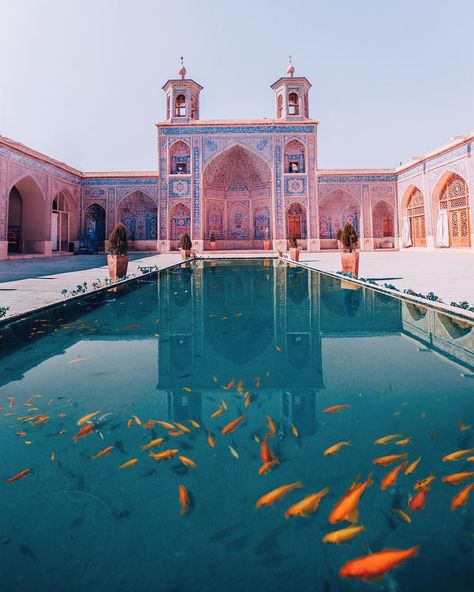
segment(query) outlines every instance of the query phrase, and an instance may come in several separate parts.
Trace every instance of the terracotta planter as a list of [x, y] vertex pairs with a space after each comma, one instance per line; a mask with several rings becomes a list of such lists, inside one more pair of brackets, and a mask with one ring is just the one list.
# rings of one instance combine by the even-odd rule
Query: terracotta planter
[[215, 241], [211, 241], [210, 244], [212, 252], [213, 251], [217, 250], [216, 249], [216, 243]]
[[294, 247], [290, 248], [290, 258], [294, 261], [299, 261], [299, 252], [300, 252], [298, 247], [294, 248], [292, 248]]
[[107, 259], [108, 263], [108, 268], [110, 279], [115, 282], [119, 278], [124, 277], [127, 273], [129, 257], [128, 255], [108, 255]]
[[360, 252], [356, 251], [351, 253], [347, 252], [341, 253], [341, 257], [342, 271], [347, 273], [351, 273], [352, 275], [357, 277], [359, 272], [359, 253]]
[[267, 251], [270, 250], [270, 240], [265, 240], [263, 241], [264, 249], [265, 250]]
[[182, 260], [184, 260], [188, 258], [190, 258], [191, 252], [191, 250], [189, 250], [181, 249], [181, 252]]

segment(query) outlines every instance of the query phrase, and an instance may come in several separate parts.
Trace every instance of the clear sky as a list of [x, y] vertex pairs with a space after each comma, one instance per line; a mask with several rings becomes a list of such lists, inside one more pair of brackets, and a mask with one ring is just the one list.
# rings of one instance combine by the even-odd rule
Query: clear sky
[[447, 143], [451, 137], [474, 130], [474, 0], [175, 0], [0, 0], [0, 133], [85, 171], [108, 170], [156, 170], [156, 132], [154, 123], [164, 118], [165, 102], [162, 86], [167, 79], [177, 77], [180, 55], [184, 55], [188, 75], [204, 86], [201, 96], [201, 119], [274, 117], [274, 98], [270, 85], [285, 72], [291, 52], [297, 75], [306, 75], [311, 82], [310, 115], [319, 121], [319, 168], [392, 167]]

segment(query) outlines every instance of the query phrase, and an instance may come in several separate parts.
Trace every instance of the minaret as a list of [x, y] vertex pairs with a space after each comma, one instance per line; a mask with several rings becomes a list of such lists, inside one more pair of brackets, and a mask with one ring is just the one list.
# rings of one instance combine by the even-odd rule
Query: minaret
[[276, 107], [276, 120], [300, 120], [309, 118], [309, 114], [308, 95], [311, 85], [306, 77], [294, 77], [295, 68], [292, 62], [291, 56], [289, 56], [289, 64], [287, 70], [287, 76], [279, 79], [270, 87], [275, 91]]
[[203, 87], [191, 79], [186, 79], [186, 69], [184, 65], [183, 57], [181, 57], [181, 67], [178, 72], [179, 78], [168, 80], [163, 87], [166, 95], [166, 121], [174, 123], [187, 123], [193, 120], [199, 120], [199, 95]]

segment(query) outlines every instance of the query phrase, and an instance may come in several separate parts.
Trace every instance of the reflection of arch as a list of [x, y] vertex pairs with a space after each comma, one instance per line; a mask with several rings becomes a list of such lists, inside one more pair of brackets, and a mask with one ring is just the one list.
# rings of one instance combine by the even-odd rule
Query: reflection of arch
[[296, 369], [301, 370], [310, 363], [311, 357], [311, 343], [309, 334], [305, 333], [300, 334], [294, 333], [288, 334], [286, 344], [289, 364]]
[[299, 140], [293, 139], [286, 144], [284, 150], [284, 171], [287, 173], [305, 173], [305, 152], [304, 145]]
[[380, 200], [374, 207], [372, 212], [373, 228], [373, 238], [381, 238], [394, 237], [394, 210], [393, 206], [384, 200]]
[[121, 222], [126, 227], [128, 236], [131, 241], [146, 240], [157, 240], [157, 207], [154, 201], [140, 190], [136, 190], [123, 198], [118, 205], [118, 218]]
[[106, 213], [104, 208], [101, 205], [94, 203], [86, 207], [84, 214], [86, 235], [88, 239], [94, 241], [95, 248], [92, 250], [104, 250], [105, 245]]
[[190, 223], [191, 219], [190, 208], [182, 203], [179, 203], [171, 208], [169, 216], [170, 216], [170, 230], [169, 235], [171, 240], [179, 240], [183, 234], [187, 233], [190, 234]]
[[307, 225], [305, 208], [300, 203], [296, 202], [288, 206], [286, 215], [287, 231], [287, 236], [289, 237], [293, 236], [298, 239], [306, 239]]
[[169, 151], [170, 174], [190, 174], [190, 147], [183, 141], [179, 140], [172, 144]]
[[287, 268], [287, 279], [286, 283], [287, 287], [287, 293], [290, 301], [294, 304], [301, 304], [308, 299], [308, 286], [307, 273], [305, 269], [299, 267], [297, 268]]
[[345, 222], [351, 222], [359, 234], [360, 230], [360, 204], [358, 199], [348, 192], [344, 190], [336, 189], [327, 194], [320, 203], [320, 239], [335, 239], [337, 236], [337, 231], [344, 226]]
[[39, 186], [31, 176], [27, 175], [15, 183], [9, 192], [8, 207], [8, 251], [13, 252], [21, 252], [44, 253], [47, 236], [46, 225], [47, 220], [45, 199]]
[[408, 197], [406, 208], [406, 213], [409, 219], [411, 239], [412, 245], [416, 247], [426, 247], [426, 230], [425, 219], [424, 200], [422, 192], [418, 188], [414, 187]]
[[470, 333], [473, 328], [473, 324], [467, 321], [463, 321], [443, 314], [439, 312], [437, 315], [438, 319], [449, 334], [453, 339], [458, 339], [465, 336]]
[[405, 305], [407, 310], [414, 321], [418, 321], [425, 317], [427, 313], [427, 308], [423, 306], [414, 304], [409, 302], [405, 302]]
[[52, 204], [52, 224], [51, 233], [52, 251], [69, 251], [70, 223], [70, 211], [69, 194], [64, 190], [56, 194]]
[[441, 188], [437, 202], [440, 210], [446, 210], [448, 218], [449, 242], [450, 247], [470, 247], [470, 227], [469, 204], [469, 195], [468, 186], [466, 180], [456, 173], [451, 173], [448, 177], [444, 176], [444, 182]]

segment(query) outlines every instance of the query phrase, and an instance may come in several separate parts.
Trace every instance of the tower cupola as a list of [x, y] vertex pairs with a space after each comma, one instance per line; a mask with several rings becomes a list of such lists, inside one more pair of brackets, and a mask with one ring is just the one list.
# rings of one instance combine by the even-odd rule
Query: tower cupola
[[309, 109], [308, 96], [311, 85], [307, 78], [294, 76], [295, 70], [291, 56], [287, 70], [287, 76], [279, 79], [270, 87], [275, 91], [276, 109], [276, 120], [299, 120], [309, 118]]
[[203, 87], [193, 80], [186, 78], [187, 71], [184, 65], [183, 57], [181, 57], [181, 67], [178, 72], [179, 78], [168, 80], [163, 87], [166, 95], [166, 120], [175, 123], [186, 123], [190, 121], [199, 119], [199, 95]]

